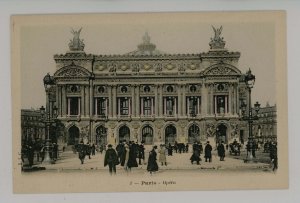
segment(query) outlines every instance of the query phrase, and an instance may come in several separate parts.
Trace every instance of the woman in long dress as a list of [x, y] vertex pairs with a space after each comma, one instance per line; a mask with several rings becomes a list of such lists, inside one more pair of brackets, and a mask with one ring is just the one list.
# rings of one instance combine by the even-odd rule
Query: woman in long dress
[[155, 150], [157, 149], [157, 146], [154, 146], [152, 150], [149, 153], [148, 163], [147, 167], [147, 171], [151, 172], [149, 173], [151, 174], [156, 171], [158, 171], [158, 166], [156, 161], [157, 159], [157, 154]]

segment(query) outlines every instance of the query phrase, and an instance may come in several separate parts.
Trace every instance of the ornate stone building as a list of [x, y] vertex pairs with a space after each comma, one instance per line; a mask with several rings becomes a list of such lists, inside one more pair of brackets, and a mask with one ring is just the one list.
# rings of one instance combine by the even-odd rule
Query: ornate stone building
[[147, 144], [202, 141], [209, 139], [214, 140], [223, 140], [227, 142], [234, 138], [239, 137], [240, 129], [245, 128], [245, 136], [247, 136], [247, 127], [244, 121], [240, 121], [240, 103], [248, 101], [248, 95], [238, 63], [240, 56], [240, 52], [230, 52], [225, 47], [225, 42], [221, 36], [221, 29], [214, 29], [215, 33], [209, 44], [210, 48], [208, 52], [191, 54], [167, 54], [157, 49], [155, 44], [151, 42], [147, 32], [143, 37], [142, 42], [138, 45], [136, 50], [122, 55], [93, 55], [84, 53], [84, 44], [79, 35], [81, 30], [73, 32], [74, 36], [69, 45], [70, 51], [64, 54], [53, 56], [56, 63], [56, 71], [53, 76], [55, 82], [54, 89], [55, 104], [58, 108], [58, 118], [65, 127], [61, 135], [67, 144], [71, 145], [76, 143], [81, 139], [97, 144], [127, 140], [143, 141]]
[[22, 109], [21, 112], [21, 133], [22, 133], [21, 137], [22, 143], [26, 142], [29, 140], [44, 140], [45, 138], [45, 125], [42, 121], [42, 116], [40, 110], [28, 109]]
[[273, 141], [271, 140], [276, 141], [277, 139], [277, 114], [276, 105], [272, 106], [268, 105], [270, 104], [268, 102], [265, 107], [261, 108], [258, 114], [259, 119], [253, 123], [253, 129], [254, 135], [260, 142]]

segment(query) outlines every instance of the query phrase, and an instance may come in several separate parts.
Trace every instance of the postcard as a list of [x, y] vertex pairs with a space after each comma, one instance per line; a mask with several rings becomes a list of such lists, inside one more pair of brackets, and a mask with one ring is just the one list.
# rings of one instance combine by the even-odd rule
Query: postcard
[[15, 193], [118, 192], [184, 191], [207, 190], [282, 189], [288, 188], [288, 166], [286, 28], [286, 16], [284, 11], [250, 11], [242, 12], [122, 13], [100, 14], [38, 15], [16, 15], [11, 17], [13, 129], [13, 184]]

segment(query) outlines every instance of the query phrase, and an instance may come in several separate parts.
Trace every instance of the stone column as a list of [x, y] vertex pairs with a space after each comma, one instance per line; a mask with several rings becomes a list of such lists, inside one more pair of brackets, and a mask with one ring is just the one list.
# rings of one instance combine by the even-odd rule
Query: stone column
[[94, 89], [93, 80], [90, 80], [89, 90], [90, 94], [89, 97], [90, 95], [89, 100], [89, 116], [92, 117], [93, 115], [93, 107], [94, 93]]
[[85, 108], [84, 103], [84, 85], [81, 86], [81, 90], [80, 105], [80, 115], [84, 115], [84, 106]]
[[239, 97], [238, 84], [235, 88], [236, 92], [236, 113], [239, 114], [240, 106]]
[[116, 118], [116, 114], [117, 112], [116, 111], [117, 103], [116, 99], [117, 101], [117, 90], [116, 92], [117, 89], [116, 88], [118, 87], [114, 86], [112, 88], [112, 97], [113, 101], [112, 104], [113, 102], [112, 107], [113, 113], [113, 117]]
[[112, 87], [110, 84], [108, 87], [108, 102], [109, 100], [108, 109], [109, 107], [108, 111], [109, 117], [113, 117], [113, 109], [112, 111], [113, 107], [113, 102], [112, 91]]
[[67, 115], [70, 116], [70, 98], [67, 98], [68, 102], [68, 104], [67, 107], [68, 105]]
[[181, 95], [182, 97], [181, 93], [181, 89], [182, 85], [180, 84], [177, 85], [178, 93], [178, 116], [180, 117], [182, 114], [182, 98]]
[[135, 96], [136, 100], [135, 98], [136, 102], [136, 116], [139, 117], [140, 115], [140, 87], [141, 86], [137, 85], [136, 92], [136, 98]]
[[182, 108], [183, 106], [182, 111], [182, 115], [184, 116], [188, 115], [186, 108], [186, 85], [185, 83], [182, 87], [182, 101], [183, 99], [182, 104], [183, 102]]
[[163, 116], [163, 104], [164, 106], [163, 99], [163, 85], [160, 85], [159, 88], [159, 116]]
[[62, 116], [66, 116], [67, 115], [66, 111], [67, 111], [66, 103], [67, 105], [66, 101], [67, 103], [66, 98], [66, 85], [63, 85], [62, 88], [62, 96], [61, 94], [62, 100], [62, 106], [61, 104], [62, 108], [62, 114], [61, 112]]
[[58, 84], [56, 87], [56, 107], [58, 108], [58, 112], [57, 112], [59, 116], [61, 111], [60, 104], [60, 87]]
[[131, 88], [131, 96], [132, 100], [131, 98], [132, 109], [131, 107], [132, 115], [134, 117], [136, 117], [136, 108], [134, 108], [135, 106], [136, 101], [135, 96], [135, 85], [132, 85]]
[[[211, 109], [211, 114], [213, 114], [217, 113], [217, 107], [216, 103], [212, 102], [211, 102], [210, 106], [211, 104], [210, 111]], [[214, 101], [213, 84], [211, 84], [210, 87], [211, 97], [211, 101]], [[215, 105], [215, 106], [212, 105], [216, 104]], [[216, 100], [216, 97], [215, 98]]]
[[205, 117], [207, 113], [207, 101], [208, 97], [207, 86], [203, 83], [201, 87], [201, 115], [202, 113]]
[[155, 96], [154, 100], [155, 98], [154, 105], [154, 109], [155, 107], [154, 114], [157, 116], [159, 116], [158, 107], [159, 106], [158, 99], [158, 85], [156, 85], [155, 88], [154, 93], [155, 91]]
[[228, 112], [225, 113], [233, 114], [232, 113], [232, 101], [233, 103], [232, 96], [232, 84], [229, 83], [229, 89], [227, 103], [228, 101], [228, 110], [227, 108]]
[[98, 114], [98, 98], [95, 98], [95, 115], [97, 118]]

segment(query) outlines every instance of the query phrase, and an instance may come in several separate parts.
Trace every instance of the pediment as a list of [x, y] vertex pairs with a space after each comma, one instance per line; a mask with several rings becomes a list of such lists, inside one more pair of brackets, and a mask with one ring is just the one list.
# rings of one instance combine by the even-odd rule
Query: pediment
[[80, 66], [78, 66], [72, 63], [73, 64], [63, 67], [54, 73], [54, 76], [57, 77], [87, 77], [91, 76], [91, 73], [87, 70], [84, 68]]
[[204, 70], [203, 75], [208, 76], [240, 76], [242, 74], [240, 70], [233, 66], [229, 64], [221, 63], [217, 64], [215, 64], [209, 67]]

